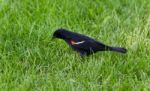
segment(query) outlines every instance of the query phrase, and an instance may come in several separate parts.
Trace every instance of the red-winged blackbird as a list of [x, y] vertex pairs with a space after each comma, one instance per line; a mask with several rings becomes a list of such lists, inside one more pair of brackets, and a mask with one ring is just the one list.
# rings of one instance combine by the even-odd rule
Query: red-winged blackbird
[[91, 54], [95, 53], [99, 51], [114, 51], [122, 53], [126, 53], [127, 51], [125, 48], [113, 47], [108, 46], [93, 39], [87, 36], [73, 32], [69, 31], [65, 29], [58, 29], [54, 32], [53, 37], [54, 38], [59, 38], [65, 40], [70, 46], [71, 47], [76, 51], [80, 53], [81, 56], [87, 56]]

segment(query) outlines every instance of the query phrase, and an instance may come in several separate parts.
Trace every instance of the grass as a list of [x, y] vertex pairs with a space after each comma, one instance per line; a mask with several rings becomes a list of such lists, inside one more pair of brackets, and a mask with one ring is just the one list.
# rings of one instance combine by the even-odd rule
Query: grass
[[[46, 0], [0, 0], [0, 91], [48, 91], [101, 91], [149, 91], [150, 89], [150, 0], [93, 0]], [[64, 28], [80, 33], [90, 36], [100, 41], [113, 46], [119, 46], [128, 48], [128, 53], [124, 55], [118, 53], [112, 52], [100, 52], [88, 57], [81, 59], [79, 55], [75, 52], [71, 50], [63, 40], [50, 41], [53, 32], [58, 28]]]

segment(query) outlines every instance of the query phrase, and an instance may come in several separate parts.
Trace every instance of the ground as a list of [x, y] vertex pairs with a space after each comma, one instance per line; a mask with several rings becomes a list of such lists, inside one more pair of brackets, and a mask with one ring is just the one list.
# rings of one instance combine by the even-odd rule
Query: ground
[[[0, 91], [69, 91], [140, 91], [150, 91], [150, 0], [0, 0]], [[122, 54], [114, 52], [99, 52], [95, 54], [88, 57], [82, 58], [67, 45], [64, 41], [60, 40], [51, 40], [52, 35], [54, 31], [59, 28], [65, 28], [72, 31], [87, 35], [97, 40], [109, 45], [114, 46], [124, 47], [128, 49], [128, 52], [126, 54]]]

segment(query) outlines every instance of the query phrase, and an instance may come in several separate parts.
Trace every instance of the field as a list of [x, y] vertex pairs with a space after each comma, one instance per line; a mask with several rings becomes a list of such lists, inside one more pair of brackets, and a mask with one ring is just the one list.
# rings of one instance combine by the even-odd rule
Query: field
[[[150, 0], [0, 0], [0, 91], [150, 91]], [[54, 31], [59, 28], [64, 28], [76, 32], [87, 35], [97, 40], [109, 45], [123, 47], [127, 48], [128, 50], [127, 54], [122, 54], [114, 52], [99, 52], [95, 54], [88, 57], [83, 58], [69, 47], [64, 41], [60, 40], [51, 40], [52, 35]]]

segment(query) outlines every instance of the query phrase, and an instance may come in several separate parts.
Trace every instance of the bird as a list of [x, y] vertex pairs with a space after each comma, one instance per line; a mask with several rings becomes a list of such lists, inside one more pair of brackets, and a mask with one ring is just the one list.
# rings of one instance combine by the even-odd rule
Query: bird
[[127, 51], [127, 49], [126, 48], [118, 47], [114, 47], [106, 45], [105, 44], [98, 41], [85, 35], [74, 32], [71, 31], [66, 29], [61, 28], [56, 30], [55, 30], [52, 36], [52, 39], [56, 38], [64, 40], [71, 48], [77, 52], [82, 56], [88, 56], [97, 52], [102, 51], [112, 51], [122, 53], [126, 53]]

